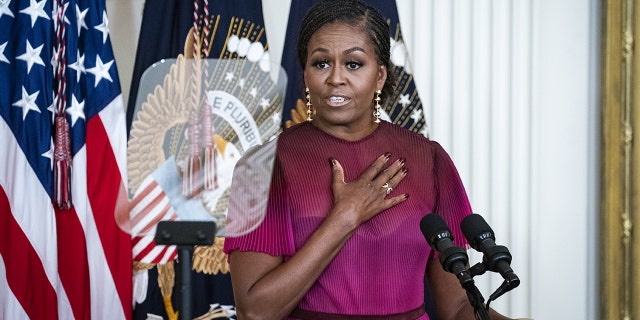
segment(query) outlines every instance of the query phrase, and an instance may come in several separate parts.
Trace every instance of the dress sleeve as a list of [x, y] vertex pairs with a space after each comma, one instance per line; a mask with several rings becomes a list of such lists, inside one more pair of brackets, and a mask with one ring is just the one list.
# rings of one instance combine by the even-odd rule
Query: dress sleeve
[[[279, 158], [276, 157], [273, 165], [273, 169], [266, 211], [262, 220], [257, 227], [247, 234], [229, 236], [225, 238], [224, 247], [224, 252], [228, 254], [234, 250], [260, 252], [275, 256], [291, 256], [295, 251], [290, 212], [288, 202], [285, 182], [281, 164]], [[228, 217], [241, 216], [243, 212], [232, 212], [233, 208], [229, 205], [229, 210]], [[233, 191], [230, 197], [234, 197]]]
[[472, 213], [472, 209], [462, 181], [454, 164], [450, 157], [440, 144], [434, 141], [434, 175], [436, 178], [437, 198], [436, 207], [436, 212], [441, 215], [451, 230], [455, 245], [465, 248], [469, 247], [468, 243], [461, 230], [460, 225], [463, 218]]

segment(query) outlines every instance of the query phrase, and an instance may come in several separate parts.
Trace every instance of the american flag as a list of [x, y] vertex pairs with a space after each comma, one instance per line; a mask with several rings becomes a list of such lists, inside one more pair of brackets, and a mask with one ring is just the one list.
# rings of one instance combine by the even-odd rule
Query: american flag
[[[177, 220], [178, 216], [171, 203], [171, 198], [160, 184], [152, 173], [143, 181], [131, 200], [130, 207], [133, 260], [144, 263], [153, 264], [165, 264], [175, 259], [177, 255], [177, 246], [157, 245], [154, 239], [158, 222], [162, 220]], [[176, 165], [172, 158], [171, 158], [157, 170], [166, 174], [177, 176], [177, 172], [171, 173], [171, 171], [175, 171]], [[180, 186], [179, 180], [175, 178], [176, 182], [175, 185]]]
[[[104, 0], [0, 0], [0, 220], [0, 319], [131, 319], [132, 285], [131, 237], [119, 227], [128, 223], [126, 185], [126, 134], [124, 109], [117, 72], [109, 36], [109, 25]], [[69, 178], [72, 206], [67, 211], [54, 203], [54, 149], [56, 108], [61, 107], [69, 125], [72, 168]], [[124, 209], [125, 216], [118, 216], [119, 209]], [[60, 67], [63, 77], [55, 76]]]

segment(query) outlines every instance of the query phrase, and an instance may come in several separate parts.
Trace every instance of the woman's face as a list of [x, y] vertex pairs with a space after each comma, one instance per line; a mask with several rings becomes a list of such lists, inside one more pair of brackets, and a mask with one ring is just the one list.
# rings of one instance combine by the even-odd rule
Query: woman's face
[[378, 64], [378, 60], [372, 43], [364, 32], [357, 28], [343, 23], [331, 23], [320, 28], [311, 37], [307, 48], [307, 63], [304, 69], [305, 84], [309, 89], [311, 102], [316, 113], [313, 117], [313, 124], [322, 129], [329, 132], [341, 132], [347, 134], [355, 134], [375, 128], [373, 120], [374, 91], [382, 89], [387, 75], [385, 67]]

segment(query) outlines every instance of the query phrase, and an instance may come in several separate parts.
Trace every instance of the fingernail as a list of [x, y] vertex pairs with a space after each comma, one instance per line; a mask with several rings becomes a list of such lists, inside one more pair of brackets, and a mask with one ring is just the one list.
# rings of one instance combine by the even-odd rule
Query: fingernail
[[406, 175], [408, 171], [408, 169], [407, 168], [403, 168], [401, 171], [402, 173]]
[[409, 194], [404, 194], [404, 198], [407, 199], [409, 198]]
[[400, 165], [404, 165], [405, 161], [406, 163], [406, 158], [399, 158], [398, 160], [400, 164]]
[[330, 157], [329, 160], [330, 166], [333, 167], [334, 167], [335, 163], [335, 159], [332, 157]]
[[389, 159], [391, 155], [391, 153], [390, 152], [386, 152], [384, 155], [385, 158]]

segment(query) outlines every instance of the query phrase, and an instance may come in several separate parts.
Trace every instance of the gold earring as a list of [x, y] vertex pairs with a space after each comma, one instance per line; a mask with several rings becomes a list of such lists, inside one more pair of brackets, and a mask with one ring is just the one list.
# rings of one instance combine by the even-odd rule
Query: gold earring
[[310, 95], [309, 88], [307, 87], [305, 88], [306, 98], [307, 113], [307, 117], [306, 121], [312, 121], [311, 114], [312, 116], [312, 105], [310, 99]]
[[375, 103], [375, 108], [373, 112], [374, 120], [375, 123], [380, 123], [380, 119], [381, 113], [380, 111], [381, 107], [380, 103], [381, 99], [380, 97], [381, 93], [381, 90], [376, 90], [375, 95], [374, 101]]

